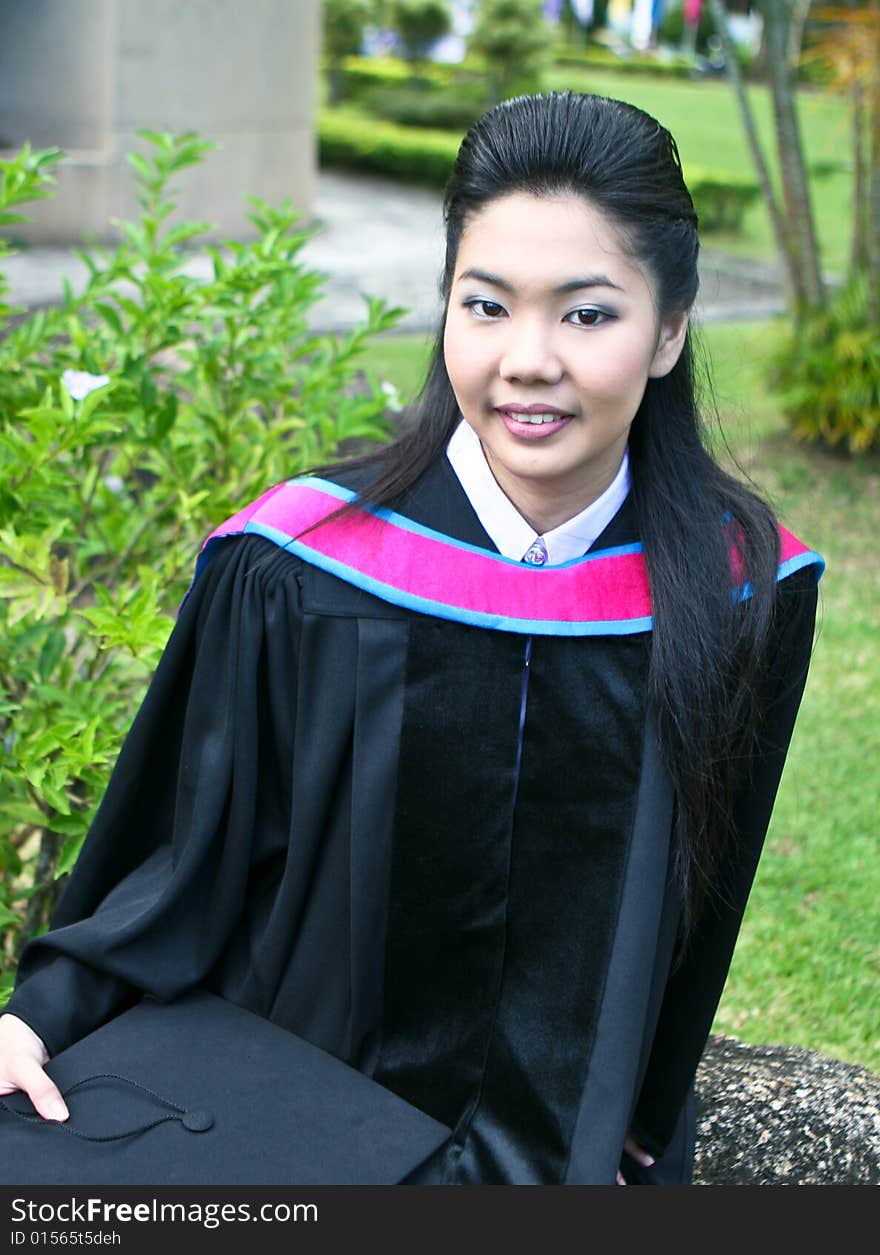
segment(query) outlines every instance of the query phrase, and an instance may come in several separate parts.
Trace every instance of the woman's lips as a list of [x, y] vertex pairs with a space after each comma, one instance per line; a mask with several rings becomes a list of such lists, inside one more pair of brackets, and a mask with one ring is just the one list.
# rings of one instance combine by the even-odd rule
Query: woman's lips
[[557, 414], [552, 411], [527, 413], [499, 408], [497, 410], [506, 428], [513, 436], [528, 440], [538, 440], [548, 438], [566, 426], [571, 421], [572, 415]]

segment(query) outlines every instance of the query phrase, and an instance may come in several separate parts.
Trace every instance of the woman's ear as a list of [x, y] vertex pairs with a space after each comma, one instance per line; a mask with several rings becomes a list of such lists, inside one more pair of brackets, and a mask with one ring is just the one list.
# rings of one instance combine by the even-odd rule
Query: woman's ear
[[689, 324], [690, 308], [663, 323], [656, 351], [648, 372], [649, 377], [658, 378], [667, 375], [674, 367], [681, 353]]

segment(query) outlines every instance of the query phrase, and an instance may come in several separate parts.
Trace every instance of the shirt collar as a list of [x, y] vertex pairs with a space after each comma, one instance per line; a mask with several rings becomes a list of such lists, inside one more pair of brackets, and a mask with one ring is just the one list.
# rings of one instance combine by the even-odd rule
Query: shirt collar
[[[481, 524], [502, 555], [519, 562], [539, 535], [522, 516], [497, 483], [486, 459], [479, 438], [467, 422], [462, 418], [447, 445], [447, 455], [454, 471]], [[615, 515], [626, 497], [630, 486], [628, 452], [625, 448], [620, 468], [611, 484], [596, 500], [572, 518], [541, 535], [548, 552], [548, 565], [557, 565], [583, 556]]]

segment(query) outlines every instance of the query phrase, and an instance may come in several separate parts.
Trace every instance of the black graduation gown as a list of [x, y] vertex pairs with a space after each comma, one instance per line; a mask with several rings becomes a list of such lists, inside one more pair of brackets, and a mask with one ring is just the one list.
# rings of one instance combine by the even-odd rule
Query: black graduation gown
[[[735, 812], [737, 839], [720, 899], [705, 913], [684, 963], [670, 970], [679, 911], [667, 874], [674, 803], [644, 695], [651, 635], [542, 639], [455, 623], [390, 605], [258, 537], [221, 540], [185, 603], [48, 932], [25, 948], [9, 1009], [30, 1024], [54, 1054], [147, 992], [165, 1000], [201, 984], [298, 1033], [352, 1063], [454, 1129], [454, 1139], [412, 1180], [427, 1183], [612, 1184], [628, 1127], [659, 1160], [648, 1173], [625, 1159], [628, 1176], [649, 1182], [689, 1181], [693, 1149], [692, 1081], [717, 1006], [773, 804], [808, 665], [816, 605], [815, 570], [803, 569], [779, 583], [780, 611], [760, 745]], [[496, 553], [444, 457], [428, 472], [402, 509], [416, 522]], [[634, 509], [627, 501], [593, 548], [636, 541]]]

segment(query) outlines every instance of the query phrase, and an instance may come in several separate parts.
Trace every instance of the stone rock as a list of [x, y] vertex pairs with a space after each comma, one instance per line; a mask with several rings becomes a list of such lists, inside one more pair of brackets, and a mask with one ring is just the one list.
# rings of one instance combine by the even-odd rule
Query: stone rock
[[761, 1185], [880, 1184], [880, 1076], [862, 1068], [802, 1048], [779, 1045], [752, 1046], [730, 1037], [711, 1036], [695, 1078], [698, 1116], [694, 1184], [712, 1185], [753, 1184]]

